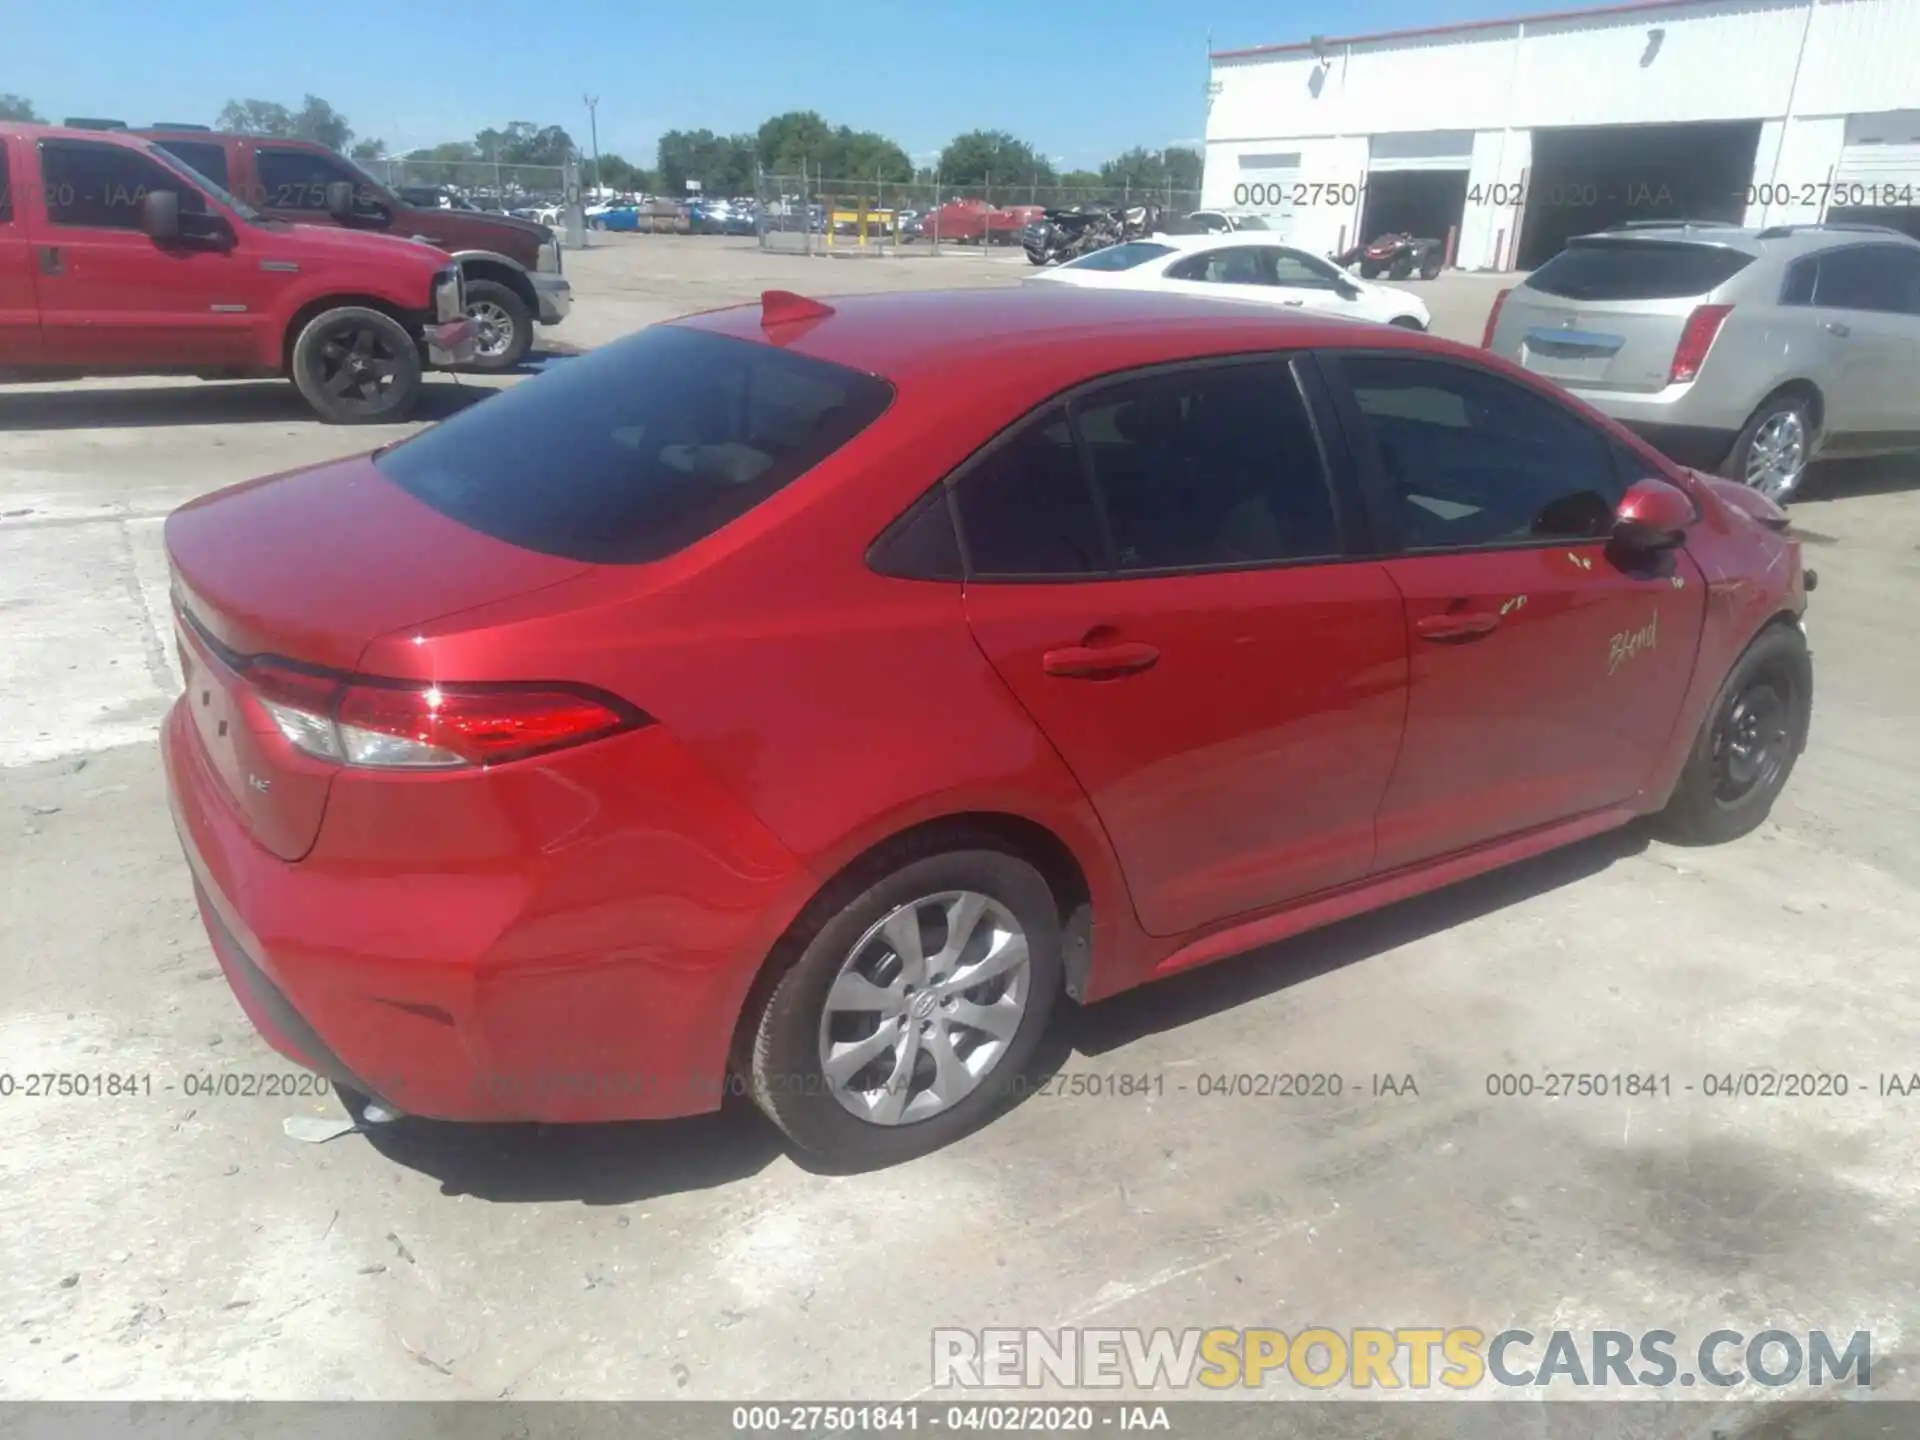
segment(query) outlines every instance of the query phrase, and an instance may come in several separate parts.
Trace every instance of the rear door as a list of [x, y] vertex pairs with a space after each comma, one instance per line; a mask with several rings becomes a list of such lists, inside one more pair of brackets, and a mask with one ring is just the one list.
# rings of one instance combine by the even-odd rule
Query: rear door
[[142, 229], [142, 199], [156, 188], [178, 192], [183, 217], [210, 215], [206, 197], [151, 155], [130, 145], [60, 138], [37, 142], [41, 182], [26, 199], [31, 225], [44, 359], [49, 363], [112, 370], [153, 368], [222, 369], [251, 365], [256, 352], [251, 302], [258, 298], [257, 258], [243, 243], [220, 246], [156, 242]]
[[0, 367], [23, 367], [39, 363], [42, 358], [34, 254], [28, 234], [25, 208], [18, 197], [37, 187], [30, 183], [32, 155], [24, 140], [0, 133]]
[[1889, 244], [1863, 244], [1820, 252], [1816, 257], [1811, 308], [1824, 331], [1834, 339], [1840, 383], [1831, 387], [1827, 425], [1841, 444], [1864, 449], [1891, 443], [1920, 430], [1915, 396], [1920, 396], [1920, 248]]
[[1097, 385], [1021, 424], [961, 472], [954, 491], [968, 563], [967, 615], [979, 646], [1081, 782], [1115, 846], [1142, 925], [1167, 936], [1363, 877], [1374, 860], [1374, 815], [1400, 745], [1407, 649], [1399, 595], [1380, 563], [1348, 558], [1357, 517], [1334, 485], [1295, 370], [1278, 358], [1171, 368]]
[[1731, 247], [1693, 241], [1607, 236], [1577, 239], [1506, 296], [1491, 347], [1494, 352], [1560, 384], [1577, 390], [1652, 393], [1665, 389], [1688, 316], [1715, 290], [1752, 263], [1752, 256]]
[[1378, 536], [1399, 554], [1385, 565], [1403, 596], [1411, 667], [1405, 742], [1379, 813], [1377, 866], [1390, 870], [1627, 801], [1647, 779], [1672, 734], [1690, 680], [1704, 616], [1705, 584], [1684, 551], [1643, 568], [1622, 568], [1606, 543], [1618, 501], [1645, 465], [1590, 422], [1538, 391], [1462, 361], [1401, 353], [1326, 356], [1332, 390], [1354, 441]]

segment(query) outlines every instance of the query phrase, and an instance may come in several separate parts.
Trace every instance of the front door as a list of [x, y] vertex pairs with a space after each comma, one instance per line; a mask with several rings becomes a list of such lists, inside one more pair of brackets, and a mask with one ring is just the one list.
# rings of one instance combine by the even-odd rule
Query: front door
[[1915, 396], [1920, 394], [1920, 251], [1909, 245], [1865, 244], [1820, 253], [1813, 297], [1814, 315], [1832, 341], [1838, 393], [1828, 400], [1827, 423], [1842, 447], [1866, 451], [1908, 443], [1920, 432]]
[[1104, 384], [1024, 424], [968, 469], [956, 491], [969, 568], [966, 608], [977, 643], [1083, 786], [1114, 845], [1143, 927], [1169, 936], [1362, 877], [1374, 862], [1374, 816], [1400, 742], [1407, 649], [1398, 592], [1380, 563], [1343, 560], [1343, 533], [1315, 434], [1289, 365], [1279, 360], [1187, 367]]
[[27, 197], [41, 319], [42, 350], [47, 363], [107, 370], [220, 370], [253, 363], [260, 283], [257, 258], [242, 244], [219, 246], [157, 242], [142, 230], [142, 199], [156, 188], [178, 192], [183, 217], [209, 215], [207, 199], [182, 177], [132, 146], [84, 140], [46, 139], [37, 144], [42, 181]]
[[335, 156], [302, 148], [278, 146], [265, 142], [256, 144], [253, 153], [256, 182], [255, 204], [275, 217], [304, 224], [338, 225], [344, 222], [328, 210], [327, 192], [330, 185], [342, 182], [353, 186], [353, 208], [345, 223], [353, 228], [383, 230], [390, 228], [394, 211], [387, 199], [373, 189], [364, 175]]
[[1618, 501], [1643, 465], [1589, 421], [1538, 391], [1475, 366], [1436, 358], [1351, 354], [1328, 358], [1329, 377], [1354, 437], [1382, 533], [1401, 551], [1385, 565], [1402, 594], [1411, 666], [1405, 743], [1379, 812], [1377, 868], [1388, 870], [1628, 801], [1647, 779], [1671, 738], [1690, 679], [1705, 612], [1704, 577], [1683, 550], [1643, 568], [1622, 568], [1606, 541]]

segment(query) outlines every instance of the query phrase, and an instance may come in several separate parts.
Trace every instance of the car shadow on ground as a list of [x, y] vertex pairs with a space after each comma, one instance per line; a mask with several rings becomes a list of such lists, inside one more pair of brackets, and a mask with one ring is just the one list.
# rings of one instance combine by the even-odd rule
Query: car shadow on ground
[[[453, 1124], [409, 1119], [364, 1129], [368, 1141], [386, 1159], [439, 1179], [443, 1193], [513, 1203], [566, 1200], [595, 1205], [617, 1205], [730, 1183], [759, 1172], [783, 1153], [783, 1141], [747, 1100], [731, 1095], [719, 1113], [671, 1121], [562, 1126]], [[1460, 884], [1084, 1008], [1068, 1006], [1057, 1018], [1029, 1070], [1030, 1091], [1076, 1056], [1099, 1056], [1160, 1030], [1176, 1028], [1583, 879], [1647, 847], [1644, 828], [1635, 825]], [[818, 1174], [843, 1173], [794, 1155], [801, 1167]]]
[[[267, 380], [186, 385], [149, 385], [118, 388], [0, 393], [0, 431], [18, 432], [240, 424], [319, 423], [312, 409], [288, 382]], [[457, 377], [435, 375], [423, 386], [419, 403], [400, 425], [413, 425], [445, 419], [495, 392], [493, 386], [463, 383]], [[370, 435], [384, 434], [393, 426], [372, 425], [361, 427]]]
[[1895, 456], [1825, 461], [1811, 467], [1803, 481], [1800, 499], [1804, 502], [1839, 500], [1920, 489], [1920, 455]]

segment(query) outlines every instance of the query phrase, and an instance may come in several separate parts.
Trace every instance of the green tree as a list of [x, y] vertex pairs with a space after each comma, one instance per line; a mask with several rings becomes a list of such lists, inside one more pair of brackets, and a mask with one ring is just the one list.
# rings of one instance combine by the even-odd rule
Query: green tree
[[1064, 187], [1088, 190], [1104, 188], [1105, 183], [1102, 176], [1097, 172], [1081, 169], [1065, 172], [1059, 178], [1059, 184]]
[[449, 163], [471, 161], [478, 158], [474, 145], [466, 141], [452, 141], [410, 151], [404, 158], [410, 161]]
[[562, 166], [577, 149], [572, 138], [564, 128], [556, 125], [539, 126], [527, 121], [514, 121], [501, 128], [483, 129], [475, 138], [472, 146], [480, 158], [503, 165]]
[[32, 102], [25, 97], [10, 93], [0, 92], [0, 120], [28, 123], [42, 123], [41, 118]]
[[1198, 152], [1185, 147], [1171, 147], [1157, 151], [1137, 146], [1101, 166], [1101, 179], [1110, 187], [1155, 193], [1167, 190], [1190, 191], [1199, 189], [1203, 161]]
[[1051, 165], [1028, 144], [1003, 131], [974, 131], [958, 136], [945, 147], [938, 162], [942, 183], [964, 186], [1005, 183], [1009, 186], [1028, 183], [1053, 184], [1055, 177]]
[[381, 139], [369, 137], [353, 143], [349, 156], [358, 161], [375, 160], [385, 157], [387, 148], [385, 142]]
[[617, 154], [603, 154], [599, 160], [599, 178], [593, 182], [620, 192], [638, 192], [651, 190], [653, 181], [649, 172], [633, 164]]
[[705, 194], [720, 196], [748, 193], [754, 188], [757, 140], [753, 135], [720, 136], [706, 129], [695, 131], [669, 131], [660, 137], [658, 148], [658, 181], [664, 194], [683, 195], [687, 180], [699, 181]]
[[229, 100], [216, 117], [216, 128], [227, 131], [278, 138], [297, 138], [316, 142], [336, 151], [345, 151], [353, 133], [346, 119], [326, 101], [308, 93], [297, 111], [282, 104], [255, 99]]
[[758, 164], [769, 173], [797, 174], [803, 166], [817, 174], [826, 161], [834, 140], [834, 131], [822, 117], [813, 111], [794, 111], [771, 117], [760, 126], [755, 138]]
[[890, 139], [872, 131], [856, 132], [843, 126], [836, 131], [826, 157], [824, 173], [830, 178], [843, 177], [850, 180], [896, 183], [911, 180], [915, 173], [909, 157], [902, 147]]

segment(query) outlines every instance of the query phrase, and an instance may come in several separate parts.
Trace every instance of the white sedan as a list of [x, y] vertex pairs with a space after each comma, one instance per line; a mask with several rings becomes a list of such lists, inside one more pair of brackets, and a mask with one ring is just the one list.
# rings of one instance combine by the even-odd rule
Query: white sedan
[[1241, 300], [1423, 330], [1431, 324], [1426, 303], [1408, 291], [1347, 275], [1330, 261], [1278, 242], [1269, 232], [1241, 231], [1228, 234], [1164, 235], [1118, 244], [1033, 273], [1026, 283], [1160, 291]]

